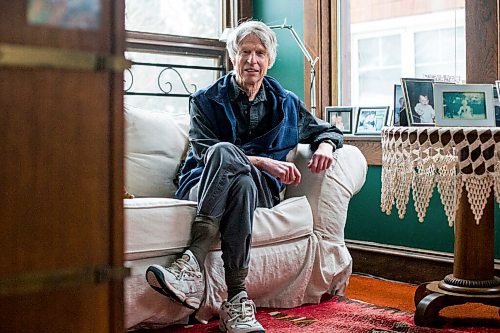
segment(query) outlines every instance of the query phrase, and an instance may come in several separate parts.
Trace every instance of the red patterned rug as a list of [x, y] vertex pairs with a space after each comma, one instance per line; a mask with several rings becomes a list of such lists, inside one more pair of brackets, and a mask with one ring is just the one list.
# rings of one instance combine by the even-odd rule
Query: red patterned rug
[[[500, 333], [500, 322], [487, 322], [487, 327], [471, 327], [469, 323], [463, 323], [470, 327], [460, 327], [455, 324], [441, 329], [418, 327], [413, 324], [413, 314], [395, 309], [377, 306], [370, 304], [341, 297], [334, 297], [317, 305], [308, 305], [292, 309], [273, 309], [259, 308], [257, 314], [257, 318], [266, 329], [266, 333], [295, 333], [299, 332], [330, 333], [459, 333], [463, 332], [474, 333]], [[156, 332], [187, 333], [213, 333], [218, 332], [218, 320], [212, 320], [206, 325], [200, 324], [184, 326], [173, 326]]]

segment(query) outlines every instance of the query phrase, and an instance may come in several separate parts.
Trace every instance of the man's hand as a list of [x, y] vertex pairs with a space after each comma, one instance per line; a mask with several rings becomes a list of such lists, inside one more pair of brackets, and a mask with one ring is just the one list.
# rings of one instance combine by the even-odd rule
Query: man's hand
[[310, 161], [308, 162], [307, 167], [314, 173], [318, 173], [327, 169], [332, 165], [333, 161], [333, 146], [328, 143], [322, 142], [314, 153]]
[[277, 177], [283, 183], [287, 185], [292, 184], [296, 185], [300, 184], [301, 176], [300, 172], [294, 163], [289, 162], [285, 162], [263, 157], [249, 156], [251, 163], [259, 169], [267, 172], [273, 176]]

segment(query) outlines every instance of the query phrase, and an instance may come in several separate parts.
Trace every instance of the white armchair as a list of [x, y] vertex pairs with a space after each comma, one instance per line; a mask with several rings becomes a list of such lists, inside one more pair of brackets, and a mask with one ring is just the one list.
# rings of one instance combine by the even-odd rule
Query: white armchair
[[[324, 293], [343, 294], [352, 270], [352, 259], [344, 243], [344, 230], [350, 198], [360, 190], [365, 180], [367, 169], [366, 159], [355, 146], [345, 146], [336, 152], [334, 165], [325, 172], [313, 174], [305, 167], [312, 154], [308, 145], [299, 145], [288, 157], [296, 163], [302, 175], [302, 181], [297, 187], [291, 186], [286, 191], [285, 200], [272, 209], [258, 208], [255, 215], [250, 268], [247, 283], [248, 293], [258, 306], [275, 307], [293, 307], [306, 303], [318, 303]], [[126, 112], [126, 154], [125, 159], [126, 189], [137, 198], [124, 200], [125, 216], [125, 257], [133, 273], [125, 282], [126, 327], [129, 329], [166, 326], [178, 322], [185, 322], [192, 311], [174, 303], [152, 290], [145, 280], [144, 273], [147, 266], [154, 263], [166, 265], [182, 252], [189, 242], [191, 224], [196, 208], [196, 202], [173, 199], [175, 174], [187, 143], [187, 119], [180, 121], [161, 111], [143, 110], [128, 108]], [[206, 285], [205, 298], [195, 317], [202, 321], [207, 320], [214, 315], [226, 295], [221, 252], [218, 243], [214, 245], [205, 262]]]

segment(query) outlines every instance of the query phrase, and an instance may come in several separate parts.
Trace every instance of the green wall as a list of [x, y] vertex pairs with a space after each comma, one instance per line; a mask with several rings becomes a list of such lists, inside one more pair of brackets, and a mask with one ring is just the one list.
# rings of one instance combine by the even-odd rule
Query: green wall
[[[407, 205], [407, 210], [404, 219], [399, 219], [397, 209], [394, 204], [391, 214], [387, 215], [381, 211], [380, 205], [381, 193], [381, 166], [370, 166], [365, 184], [361, 191], [351, 199], [348, 214], [348, 220], [346, 226], [346, 239], [360, 240], [438, 251], [453, 253], [454, 229], [448, 226], [447, 220], [440, 199], [439, 193], [435, 189], [423, 223], [419, 223], [414, 208], [414, 203], [411, 197]], [[497, 205], [495, 209], [495, 258], [500, 258], [500, 210]]]
[[[453, 253], [453, 228], [449, 228], [437, 191], [433, 194], [424, 223], [419, 223], [411, 198], [407, 206], [407, 212], [403, 220], [398, 217], [396, 207], [393, 207], [391, 215], [387, 215], [380, 210], [381, 183], [381, 166], [370, 166], [368, 172], [366, 183], [360, 192], [351, 200], [349, 208], [345, 234], [346, 239], [358, 240], [430, 250], [448, 252]], [[304, 92], [304, 57], [288, 30], [276, 30], [279, 44], [277, 61], [268, 74], [278, 79], [287, 89], [294, 91], [303, 100]], [[285, 17], [288, 24], [292, 25], [299, 35], [303, 37], [303, 0], [253, 0], [254, 18], [262, 21], [270, 25], [282, 24]], [[497, 205], [495, 212], [495, 258], [500, 258], [500, 210]]]
[[[268, 75], [277, 78], [284, 87], [298, 95], [303, 101], [304, 97], [304, 76], [303, 72], [304, 66], [304, 56], [289, 30], [287, 29], [275, 29], [278, 43], [278, 53], [276, 61], [273, 67], [268, 71]], [[279, 25], [283, 24], [285, 17], [287, 25], [291, 25], [300, 37], [303, 38], [303, 0], [253, 0], [253, 17], [269, 25]]]

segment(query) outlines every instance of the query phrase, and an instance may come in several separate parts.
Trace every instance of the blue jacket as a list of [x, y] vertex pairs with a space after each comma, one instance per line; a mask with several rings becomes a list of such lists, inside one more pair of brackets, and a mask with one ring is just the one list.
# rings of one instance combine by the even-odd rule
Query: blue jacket
[[[291, 92], [286, 90], [273, 78], [265, 75], [263, 82], [271, 106], [274, 111], [273, 113], [271, 130], [261, 136], [239, 146], [247, 156], [261, 156], [284, 161], [289, 151], [297, 145], [299, 140], [298, 125], [298, 113], [300, 102], [299, 98]], [[198, 91], [191, 96], [191, 103], [195, 103], [208, 121], [211, 131], [215, 134], [219, 141], [236, 144], [236, 119], [229, 98], [229, 92], [231, 81], [231, 74], [228, 74], [206, 88]], [[179, 187], [176, 193], [176, 198], [184, 198], [188, 194], [191, 187], [198, 183], [204, 167], [203, 160], [197, 159], [191, 150], [182, 169], [179, 181]], [[277, 178], [265, 173], [268, 178], [271, 189], [275, 194], [279, 193], [284, 186]]]

